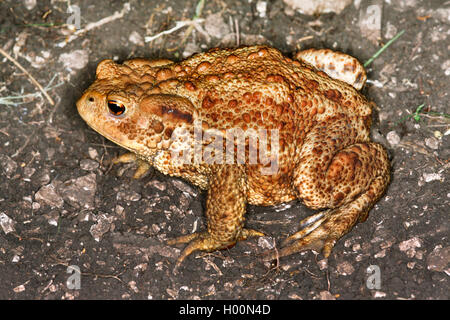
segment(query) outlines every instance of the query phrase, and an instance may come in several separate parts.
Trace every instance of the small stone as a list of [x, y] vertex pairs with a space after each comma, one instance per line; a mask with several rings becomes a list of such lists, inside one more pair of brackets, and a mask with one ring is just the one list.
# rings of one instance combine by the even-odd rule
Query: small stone
[[399, 135], [394, 131], [391, 131], [387, 134], [386, 138], [391, 146], [395, 146], [399, 144], [401, 139]]
[[23, 173], [24, 178], [28, 179], [32, 177], [31, 176], [35, 173], [36, 169], [31, 167], [25, 167]]
[[273, 249], [274, 247], [274, 242], [272, 238], [271, 237], [261, 236], [263, 237], [258, 237], [258, 246], [259, 246], [264, 249], [269, 250]]
[[90, 229], [90, 232], [96, 242], [100, 241], [103, 235], [109, 231], [111, 227], [111, 225], [114, 219], [114, 216], [106, 214], [107, 213], [100, 213], [95, 216], [96, 224], [92, 225]]
[[18, 166], [17, 163], [8, 156], [4, 154], [0, 154], [0, 165], [4, 174], [5, 174], [7, 178], [11, 178], [12, 176], [16, 171]]
[[54, 210], [53, 210], [49, 212], [44, 214], [43, 216], [47, 219], [47, 221], [50, 225], [57, 226], [58, 224], [59, 218], [60, 216], [58, 211]]
[[317, 263], [319, 267], [320, 270], [322, 271], [328, 268], [328, 259], [321, 259], [323, 260], [319, 260]]
[[441, 174], [439, 173], [423, 173], [423, 179], [424, 179], [426, 183], [437, 180], [441, 180], [443, 179]]
[[129, 284], [128, 285], [132, 291], [133, 290], [136, 293], [140, 292], [139, 291], [136, 285], [136, 282], [135, 281], [131, 281], [127, 283]]
[[201, 52], [201, 50], [199, 46], [196, 43], [190, 42], [184, 46], [183, 57], [186, 58], [196, 53]]
[[129, 37], [129, 41], [135, 45], [144, 46], [144, 39], [137, 31], [133, 31], [130, 35]]
[[56, 186], [57, 182], [53, 180], [53, 182], [40, 188], [38, 192], [35, 195], [35, 200], [40, 203], [48, 205], [52, 207], [62, 208], [64, 204], [64, 201], [62, 197], [58, 194], [56, 190]]
[[5, 233], [6, 234], [11, 233], [9, 232], [14, 232], [15, 230], [14, 226], [16, 222], [7, 215], [5, 213], [1, 212], [0, 215], [0, 225]]
[[373, 256], [376, 258], [384, 258], [386, 255], [386, 250], [384, 249], [380, 251]]
[[12, 290], [16, 293], [19, 293], [25, 291], [25, 287], [24, 285], [20, 285], [16, 287]]
[[30, 11], [34, 9], [36, 5], [36, 0], [24, 0], [24, 5], [26, 9]]
[[426, 138], [425, 141], [426, 146], [434, 150], [437, 150], [439, 147], [439, 140], [433, 137], [428, 137], [430, 138]]
[[124, 207], [120, 206], [121, 205], [116, 205], [115, 210], [116, 215], [118, 215], [121, 219], [125, 219], [125, 211]]
[[220, 39], [224, 37], [226, 35], [230, 33], [230, 30], [228, 24], [226, 24], [223, 18], [223, 16], [220, 12], [218, 13], [209, 15], [205, 20], [204, 25], [205, 31], [211, 36], [215, 38]]
[[76, 208], [94, 209], [94, 198], [96, 190], [96, 175], [92, 173], [75, 179], [71, 179], [59, 185], [57, 191], [65, 201], [71, 205]]
[[386, 26], [386, 31], [384, 35], [385, 38], [387, 39], [391, 39], [396, 35], [398, 31], [396, 27], [392, 24], [389, 21]]
[[443, 249], [442, 245], [437, 245], [433, 250], [428, 256], [427, 259], [427, 266], [428, 270], [439, 272], [441, 272], [446, 271], [448, 275], [450, 272], [450, 247], [448, 246], [444, 248]]
[[[185, 182], [181, 180], [175, 179], [174, 178], [171, 182], [173, 186], [182, 192], [187, 194], [193, 197], [195, 197], [198, 195], [198, 191]], [[160, 190], [163, 191], [165, 190]]]
[[322, 300], [336, 300], [336, 297], [333, 295], [328, 291], [321, 291], [319, 294], [319, 299]]
[[161, 191], [165, 191], [167, 187], [167, 185], [165, 183], [158, 180], [153, 180], [151, 181], [146, 185], [148, 185], [154, 187], [159, 190]]
[[378, 291], [376, 291], [373, 293], [373, 297], [376, 298], [382, 298], [386, 297], [386, 293], [384, 292]]
[[85, 50], [75, 50], [69, 53], [64, 53], [60, 55], [59, 60], [59, 61], [63, 63], [64, 67], [70, 69], [82, 69], [88, 64], [89, 60], [89, 55], [87, 51]]
[[[442, 139], [443, 135], [439, 130], [435, 130], [433, 133], [434, 137], [438, 139]], [[449, 74], [450, 76], [450, 71]]]
[[122, 190], [117, 193], [116, 198], [119, 201], [138, 201], [142, 198], [141, 194], [131, 190]]
[[343, 262], [338, 264], [337, 267], [337, 272], [341, 275], [348, 276], [346, 275], [351, 275], [355, 270], [354, 268], [349, 262], [345, 261]]
[[400, 251], [405, 252], [408, 257], [411, 258], [415, 256], [416, 252], [415, 248], [421, 247], [422, 243], [421, 239], [418, 238], [418, 237], [414, 237], [412, 238], [404, 241], [399, 244], [399, 247]]
[[300, 0], [283, 0], [287, 5], [300, 12], [306, 15], [318, 15], [324, 13], [335, 12], [338, 14], [347, 6], [353, 1], [351, 0], [343, 0], [339, 1], [333, 0], [312, 0], [308, 1]]
[[288, 296], [289, 299], [298, 300], [303, 300], [303, 298], [297, 294], [295, 293], [290, 293]]
[[258, 1], [256, 4], [256, 9], [258, 13], [260, 18], [264, 18], [266, 17], [267, 9], [267, 2], [265, 1]]
[[99, 157], [98, 151], [95, 149], [91, 147], [89, 147], [88, 150], [89, 157], [94, 160], [97, 160]]
[[80, 161], [80, 168], [83, 170], [88, 171], [92, 171], [98, 168], [99, 167], [99, 163], [97, 161], [89, 159], [84, 159]]

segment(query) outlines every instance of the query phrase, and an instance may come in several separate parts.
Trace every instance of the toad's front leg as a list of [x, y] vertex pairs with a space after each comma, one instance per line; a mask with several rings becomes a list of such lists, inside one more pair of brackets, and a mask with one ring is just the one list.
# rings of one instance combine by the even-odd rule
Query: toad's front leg
[[240, 166], [236, 165], [219, 165], [212, 168], [209, 184], [208, 194], [206, 204], [207, 231], [192, 234], [167, 241], [169, 245], [180, 243], [189, 243], [180, 256], [177, 261], [174, 271], [176, 271], [186, 257], [196, 250], [211, 251], [227, 248], [233, 245], [238, 241], [243, 240], [250, 236], [264, 236], [261, 232], [243, 228], [247, 200], [246, 196], [245, 177], [244, 169]]

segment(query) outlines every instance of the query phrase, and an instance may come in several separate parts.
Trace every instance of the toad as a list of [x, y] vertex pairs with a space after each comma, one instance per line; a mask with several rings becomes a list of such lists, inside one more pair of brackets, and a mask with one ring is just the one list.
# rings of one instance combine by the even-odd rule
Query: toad
[[103, 136], [131, 152], [117, 158], [116, 162], [136, 161], [139, 165], [134, 177], [141, 177], [151, 166], [168, 175], [183, 178], [207, 192], [206, 207], [207, 230], [168, 240], [170, 245], [182, 243], [187, 244], [177, 260], [176, 269], [188, 255], [197, 250], [212, 251], [226, 248], [251, 236], [263, 236], [262, 232], [244, 227], [247, 204], [268, 206], [299, 199], [310, 208], [323, 210], [300, 221], [298, 231], [285, 239], [277, 253], [271, 252], [265, 257], [285, 256], [304, 250], [322, 251], [327, 258], [337, 240], [350, 231], [355, 224], [366, 219], [369, 211], [385, 191], [390, 179], [390, 166], [386, 150], [379, 144], [370, 141], [371, 104], [359, 91], [367, 80], [364, 68], [356, 59], [346, 54], [325, 49], [311, 49], [299, 52], [291, 59], [276, 49], [265, 46], [250, 46], [234, 49], [214, 49], [194, 55], [183, 61], [132, 59], [119, 64], [109, 60], [100, 61], [96, 71], [96, 78], [77, 103], [79, 113], [89, 126]]

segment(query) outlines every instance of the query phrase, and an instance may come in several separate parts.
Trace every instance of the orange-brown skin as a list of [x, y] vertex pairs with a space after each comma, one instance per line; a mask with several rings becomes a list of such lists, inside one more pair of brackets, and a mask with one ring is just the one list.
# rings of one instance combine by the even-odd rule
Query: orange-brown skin
[[[124, 156], [121, 161], [140, 160], [166, 174], [184, 178], [208, 192], [206, 211], [208, 230], [179, 238], [169, 243], [190, 242], [179, 259], [177, 265], [194, 250], [211, 251], [227, 247], [249, 236], [263, 234], [243, 227], [246, 204], [271, 205], [300, 198], [308, 206], [315, 209], [328, 209], [301, 221], [301, 230], [287, 239], [286, 244], [292, 242], [278, 252], [283, 255], [307, 249], [322, 249], [327, 257], [335, 242], [352, 228], [356, 222], [364, 220], [369, 210], [384, 192], [389, 181], [389, 160], [383, 147], [370, 141], [371, 105], [355, 88], [361, 89], [366, 79], [364, 70], [357, 60], [347, 55], [329, 50], [309, 50], [297, 53], [296, 60], [289, 59], [272, 47], [255, 46], [236, 49], [213, 49], [177, 63], [165, 60], [132, 59], [120, 65], [110, 60], [102, 61], [97, 68], [97, 78], [76, 104], [80, 115], [94, 130], [132, 152], [133, 156]], [[214, 128], [225, 138], [227, 129], [239, 128], [245, 131], [263, 129], [279, 131], [278, 171], [273, 174], [261, 174], [262, 164], [250, 164], [247, 157], [244, 163], [226, 164], [197, 162], [182, 164], [173, 160], [170, 153], [174, 145], [173, 132], [182, 128], [193, 136], [195, 122], [203, 133]], [[114, 116], [117, 106], [123, 107], [124, 114]], [[107, 103], [113, 101], [113, 113]], [[203, 149], [213, 140], [203, 142]], [[246, 139], [246, 156], [249, 147]]]

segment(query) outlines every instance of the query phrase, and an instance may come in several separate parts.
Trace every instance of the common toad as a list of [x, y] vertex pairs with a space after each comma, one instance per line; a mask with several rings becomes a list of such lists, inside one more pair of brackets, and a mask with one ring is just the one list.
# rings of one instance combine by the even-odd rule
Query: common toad
[[[268, 206], [300, 198], [309, 208], [324, 210], [300, 221], [299, 231], [285, 240], [276, 256], [284, 256], [307, 249], [322, 250], [327, 258], [334, 244], [358, 222], [366, 219], [369, 211], [383, 194], [390, 180], [390, 167], [387, 153], [381, 145], [370, 141], [371, 105], [359, 92], [366, 80], [365, 68], [354, 58], [342, 53], [324, 49], [299, 51], [292, 60], [273, 48], [264, 46], [252, 46], [235, 49], [215, 49], [195, 55], [183, 61], [132, 59], [120, 64], [105, 59], [98, 65], [94, 82], [76, 104], [81, 116], [94, 130], [131, 152], [118, 158], [117, 162], [139, 161], [139, 168], [134, 176], [139, 177], [151, 166], [168, 175], [181, 177], [207, 191], [206, 210], [207, 230], [170, 240], [169, 244], [188, 243], [177, 262], [176, 267], [195, 250], [212, 251], [228, 247], [250, 236], [262, 236], [261, 232], [243, 227], [247, 204]], [[266, 258], [275, 258], [273, 251]]]

